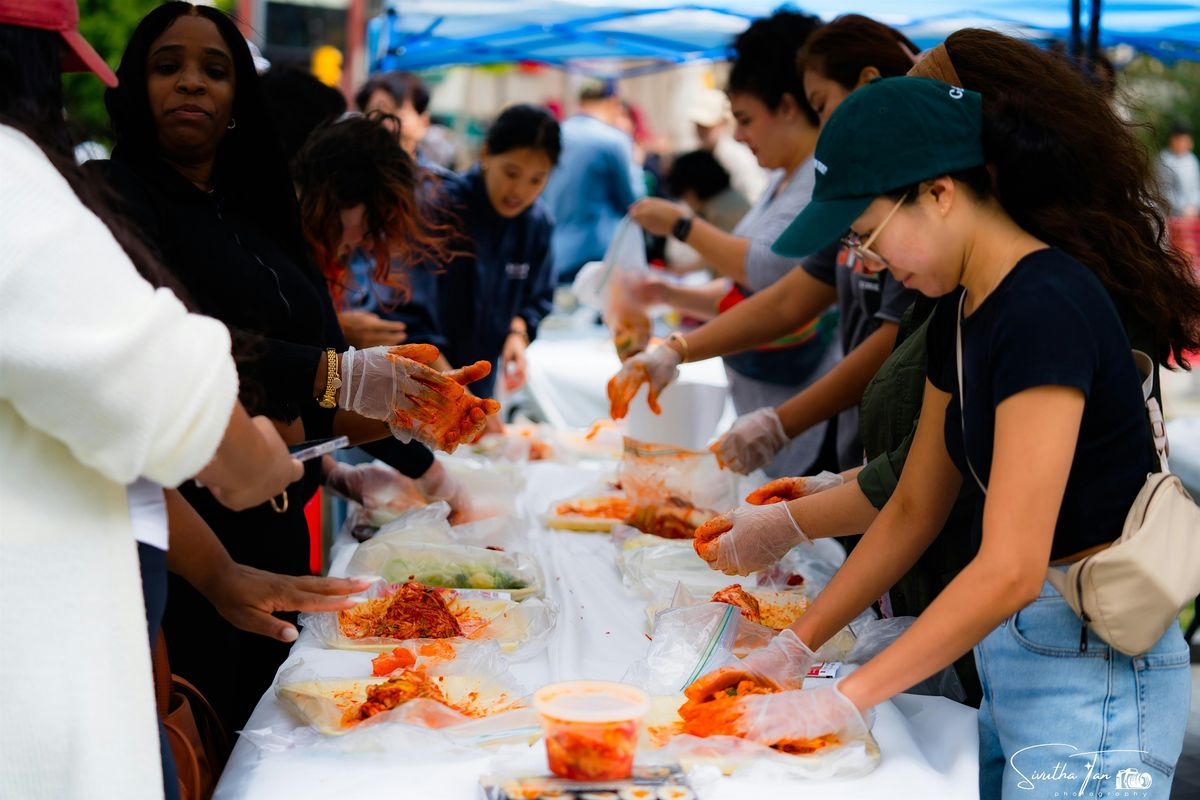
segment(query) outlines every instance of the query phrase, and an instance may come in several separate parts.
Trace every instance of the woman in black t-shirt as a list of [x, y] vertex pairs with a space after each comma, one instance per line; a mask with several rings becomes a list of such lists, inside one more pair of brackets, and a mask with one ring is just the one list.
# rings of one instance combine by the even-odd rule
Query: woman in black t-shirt
[[[839, 572], [805, 615], [741, 668], [703, 678], [711, 691], [750, 675], [796, 687], [799, 664], [903, 574], [936, 535], [963, 480], [977, 480], [988, 490], [971, 530], [973, 558], [904, 636], [835, 687], [746, 697], [737, 729], [758, 741], [864, 734], [871, 707], [927, 677], [973, 646], [985, 696], [980, 712], [980, 786], [983, 797], [1016, 796], [1022, 791], [1138, 789], [1141, 796], [1166, 798], [1182, 742], [1190, 687], [1187, 646], [1173, 626], [1147, 654], [1130, 659], [1084, 627], [1045, 579], [1046, 570], [1084, 558], [1115, 540], [1152, 463], [1139, 380], [1113, 299], [1139, 312], [1178, 359], [1200, 339], [1200, 290], [1179, 255], [1158, 245], [1155, 212], [1145, 197], [1146, 155], [1079, 77], [1067, 73], [1059, 78], [1079, 104], [1052, 112], [1074, 115], [1074, 123], [1054, 119], [1056, 153], [1087, 145], [1114, 151], [1106, 175], [1079, 175], [1079, 184], [1125, 180], [1092, 220], [1056, 218], [1052, 191], [1035, 206], [1008, 207], [1028, 176], [984, 167], [982, 101], [978, 94], [936, 81], [904, 77], [873, 83], [850, 96], [832, 116], [817, 147], [818, 175], [813, 201], [784, 236], [791, 249], [815, 251], [836, 231], [851, 229], [847, 244], [871, 265], [929, 296], [942, 298], [929, 328], [929, 368], [923, 410], [899, 487]], [[1057, 783], [1055, 765], [1083, 755], [1073, 785]], [[1108, 227], [1082, 234], [1071, 222]], [[1061, 241], [1079, 260], [1051, 246]]]

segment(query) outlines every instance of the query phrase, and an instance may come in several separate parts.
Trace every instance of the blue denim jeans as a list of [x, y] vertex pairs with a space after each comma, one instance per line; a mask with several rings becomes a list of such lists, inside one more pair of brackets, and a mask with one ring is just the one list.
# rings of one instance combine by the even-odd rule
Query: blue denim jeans
[[1177, 625], [1172, 625], [1150, 652], [1133, 658], [1114, 650], [1089, 629], [1086, 650], [1081, 649], [1081, 623], [1057, 591], [1047, 582], [1039, 598], [1005, 621], [974, 649], [983, 692], [979, 716], [980, 758], [980, 798], [1137, 798], [1167, 799], [1186, 729], [1191, 689], [1188, 648]]

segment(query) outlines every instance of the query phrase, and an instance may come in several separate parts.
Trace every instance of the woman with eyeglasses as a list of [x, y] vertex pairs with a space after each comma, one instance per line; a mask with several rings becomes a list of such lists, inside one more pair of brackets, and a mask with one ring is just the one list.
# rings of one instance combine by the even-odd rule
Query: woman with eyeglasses
[[[853, 231], [871, 253], [869, 268], [883, 269], [938, 302], [927, 329], [928, 352], [923, 407], [898, 487], [841, 569], [802, 618], [737, 667], [704, 677], [695, 691], [710, 692], [747, 677], [786, 691], [739, 701], [734, 729], [757, 741], [865, 734], [871, 707], [929, 676], [972, 648], [985, 696], [979, 715], [981, 797], [1010, 798], [1065, 789], [1051, 777], [1056, 762], [1087, 754], [1070, 790], [1098, 794], [1120, 788], [1116, 775], [1134, 773], [1142, 796], [1167, 798], [1185, 727], [1190, 683], [1187, 646], [1174, 624], [1148, 652], [1133, 658], [1113, 649], [1073, 613], [1045, 575], [1101, 551], [1120, 535], [1130, 505], [1154, 465], [1151, 435], [1129, 342], [1143, 334], [1153, 353], [1180, 361], [1200, 343], [1200, 290], [1185, 257], [1160, 243], [1161, 218], [1146, 191], [1150, 160], [1100, 95], [1064, 61], [991, 31], [962, 31], [932, 57], [927, 74], [961, 72], [964, 84], [985, 86], [985, 94], [919, 77], [886, 80], [854, 93], [833, 114], [817, 154], [830, 167], [813, 203], [781, 239], [780, 248], [801, 255], [828, 242], [830, 218]], [[960, 542], [970, 557], [909, 630], [870, 662], [832, 687], [795, 691], [817, 648], [895, 582], [937, 537], [964, 482], [982, 487], [967, 534]], [[1081, 193], [1064, 181], [1062, 152], [1079, 154], [1069, 168]], [[845, 180], [861, 164], [862, 183]]]
[[[813, 487], [823, 485], [800, 478], [776, 480], [752, 494], [751, 503], [781, 496], [786, 503], [738, 510], [728, 519], [729, 531], [703, 553], [713, 568], [741, 575], [769, 566], [806, 538], [846, 536], [864, 531], [896, 490], [910, 448], [923, 397], [928, 321], [935, 302], [921, 296], [902, 319], [896, 348], [868, 386], [860, 407], [861, 430], [868, 460], [863, 469], [836, 488], [813, 494]], [[943, 79], [981, 92], [986, 96], [985, 143], [989, 162], [1007, 167], [1002, 192], [1007, 202], [1035, 218], [1039, 227], [1052, 226], [1064, 249], [1085, 259], [1105, 247], [1096, 236], [1098, 228], [1081, 231], [1073, 221], [1094, 213], [1097, 205], [1119, 209], [1126, 201], [1121, 188], [1106, 182], [1085, 193], [1063, 195], [1062, 187], [1070, 185], [1064, 162], [1042, 147], [1048, 134], [1014, 135], [1013, 131], [1060, 130], [1070, 135], [1077, 121], [1045, 110], [1067, 105], [1057, 87], [1029, 78], [1046, 72], [1057, 74], [1063, 69], [1054, 56], [998, 34], [969, 29], [953, 33], [943, 45], [925, 53], [911, 74]], [[880, 599], [880, 610], [887, 615], [919, 615], [969, 560], [971, 553], [959, 544], [971, 526], [979, 491], [973, 482], [966, 482], [938, 536], [917, 561]], [[1133, 346], [1153, 356], [1157, 364], [1166, 361], [1163, 345], [1147, 320], [1117, 297], [1118, 309]], [[1121, 138], [1100, 138], [1074, 155], [1084, 174], [1126, 162]], [[957, 660], [954, 668], [970, 704], [977, 705], [982, 695], [971, 653]], [[808, 79], [810, 85], [823, 87], [812, 96], [827, 115], [850, 94]], [[873, 263], [883, 265], [876, 250], [878, 227], [865, 243]], [[1098, 144], [1117, 142], [1106, 150]], [[1160, 395], [1156, 376], [1153, 393]], [[1029, 97], [1044, 98], [1031, 105]]]

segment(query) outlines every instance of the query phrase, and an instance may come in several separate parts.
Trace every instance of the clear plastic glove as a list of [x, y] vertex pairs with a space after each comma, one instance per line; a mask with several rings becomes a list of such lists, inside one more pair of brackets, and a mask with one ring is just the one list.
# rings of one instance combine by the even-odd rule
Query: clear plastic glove
[[796, 522], [785, 503], [756, 507], [740, 508], [709, 521], [697, 531], [693, 541], [694, 550], [713, 568], [730, 575], [746, 575], [773, 565], [795, 546], [811, 541]]
[[655, 414], [662, 413], [657, 401], [658, 395], [677, 377], [681, 356], [676, 350], [663, 344], [659, 344], [628, 359], [617, 374], [608, 382], [608, 395], [610, 402], [610, 417], [615, 420], [625, 418], [629, 405], [642, 383], [649, 383], [648, 405]]
[[762, 506], [794, 500], [842, 485], [845, 481], [840, 474], [823, 471], [817, 475], [804, 477], [784, 477], [773, 480], [753, 491], [746, 498], [746, 502], [752, 505]]
[[524, 385], [527, 377], [526, 341], [522, 336], [510, 333], [505, 340], [500, 358], [501, 370], [501, 378], [505, 393], [514, 393]]
[[398, 471], [391, 467], [380, 463], [367, 463], [355, 465], [335, 462], [334, 466], [326, 472], [325, 487], [345, 498], [361, 505], [368, 510], [384, 505], [402, 491], [404, 478]]
[[640, 309], [626, 309], [618, 314], [606, 316], [606, 322], [612, 330], [613, 341], [619, 360], [624, 364], [635, 356], [645, 351], [650, 341], [652, 333], [652, 320]]
[[449, 504], [455, 524], [470, 521], [472, 511], [470, 499], [465, 486], [446, 469], [441, 462], [434, 460], [427, 472], [414, 482], [419, 491], [431, 502], [443, 500]]
[[712, 696], [747, 679], [770, 689], [788, 690], [799, 688], [809, 669], [818, 659], [815, 653], [790, 629], [785, 628], [765, 647], [752, 651], [736, 665], [727, 666], [701, 677], [685, 690], [687, 697], [697, 699]]
[[781, 449], [790, 441], [774, 408], [764, 407], [740, 417], [729, 430], [710, 447], [723, 467], [727, 467], [739, 474], [748, 474], [768, 464]]
[[774, 745], [790, 741], [815, 739], [832, 734], [842, 741], [865, 738], [873, 723], [873, 714], [870, 709], [864, 715], [841, 691], [838, 684], [811, 689], [789, 691], [773, 694], [748, 695], [735, 701], [734, 705], [741, 710], [741, 715], [732, 726], [744, 738], [768, 745]]
[[630, 295], [633, 301], [644, 308], [664, 303], [666, 302], [667, 288], [667, 283], [652, 273], [642, 273], [638, 272], [631, 280]]
[[453, 452], [460, 443], [475, 441], [482, 433], [488, 415], [498, 413], [500, 406], [495, 400], [477, 398], [465, 390], [465, 386], [488, 375], [492, 367], [486, 360], [442, 374], [429, 366], [440, 356], [436, 347], [418, 344], [393, 347], [376, 347], [359, 351], [352, 348], [342, 355], [341, 385], [338, 391], [338, 406], [366, 417], [387, 422], [394, 436], [402, 442], [416, 440], [433, 449]]

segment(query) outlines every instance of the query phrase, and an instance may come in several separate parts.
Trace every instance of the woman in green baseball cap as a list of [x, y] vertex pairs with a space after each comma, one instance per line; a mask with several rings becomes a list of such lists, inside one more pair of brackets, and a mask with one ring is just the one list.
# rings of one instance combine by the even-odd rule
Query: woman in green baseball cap
[[[1030, 781], [1075, 753], [1090, 753], [1096, 792], [1123, 769], [1136, 769], [1148, 797], [1167, 797], [1185, 726], [1189, 687], [1187, 646], [1173, 626], [1149, 652], [1135, 659], [1117, 652], [1084, 627], [1045, 579], [1046, 566], [1065, 566], [1107, 546], [1119, 535], [1126, 513], [1152, 464], [1138, 376], [1117, 307], [1150, 323], [1153, 340], [1179, 360], [1200, 342], [1200, 289], [1179, 254], [1160, 245], [1161, 221], [1147, 197], [1148, 159], [1102, 99], [1064, 64], [1049, 63], [1027, 79], [1052, 81], [1059, 105], [1038, 115], [1014, 102], [987, 113], [980, 95], [942, 82], [912, 78], [878, 81], [849, 96], [832, 116], [816, 148], [820, 169], [813, 200], [776, 246], [797, 256], [825, 245], [834, 231], [850, 228], [846, 241], [873, 269], [886, 269], [902, 283], [940, 300], [929, 327], [929, 360], [923, 410], [898, 488], [844, 566], [802, 619], [742, 667], [786, 688], [818, 647], [902, 575], [937, 534], [964, 479], [984, 488], [967, 543], [974, 557], [902, 638], [836, 687], [742, 700], [744, 733], [760, 741], [865, 732], [869, 707], [913, 685], [974, 646], [986, 697], [980, 715], [982, 796], [995, 797], [1053, 788], [1052, 779]], [[1075, 185], [1047, 185], [1039, 198], [1022, 191], [1041, 179], [1022, 170], [1058, 159], [1051, 176], [1074, 168]]]

